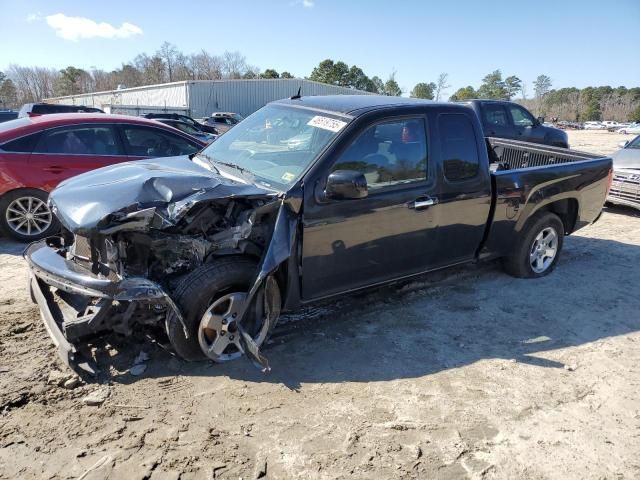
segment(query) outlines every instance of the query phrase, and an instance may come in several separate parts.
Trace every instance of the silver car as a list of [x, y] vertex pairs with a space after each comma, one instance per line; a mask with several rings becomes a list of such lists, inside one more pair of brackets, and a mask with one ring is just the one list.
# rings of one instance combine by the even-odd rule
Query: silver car
[[632, 140], [619, 144], [622, 148], [612, 155], [613, 160], [614, 174], [612, 185], [607, 200], [610, 203], [629, 206], [640, 210], [640, 135]]

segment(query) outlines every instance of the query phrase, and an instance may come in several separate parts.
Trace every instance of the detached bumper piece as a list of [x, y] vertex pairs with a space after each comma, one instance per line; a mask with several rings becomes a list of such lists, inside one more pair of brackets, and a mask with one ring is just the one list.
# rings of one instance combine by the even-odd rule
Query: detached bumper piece
[[628, 206], [638, 209], [640, 209], [640, 172], [614, 171], [614, 175], [610, 191], [607, 200], [612, 203]]
[[97, 369], [89, 359], [82, 356], [74, 344], [113, 329], [113, 319], [126, 328], [128, 320], [134, 313], [138, 305], [146, 304], [158, 311], [173, 309], [184, 326], [181, 315], [176, 305], [159, 285], [145, 278], [133, 277], [125, 278], [115, 281], [97, 276], [74, 262], [61, 256], [55, 246], [48, 246], [45, 240], [30, 245], [24, 252], [24, 256], [30, 268], [30, 288], [32, 296], [40, 308], [41, 315], [48, 332], [57, 348], [61, 359], [72, 368], [93, 375], [97, 375]]

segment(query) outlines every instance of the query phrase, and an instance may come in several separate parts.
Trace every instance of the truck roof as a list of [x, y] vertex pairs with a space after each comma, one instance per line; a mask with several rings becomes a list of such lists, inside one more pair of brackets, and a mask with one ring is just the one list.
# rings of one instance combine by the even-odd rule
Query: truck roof
[[451, 103], [403, 97], [374, 95], [329, 95], [327, 96], [310, 96], [279, 100], [272, 103], [278, 104], [300, 105], [320, 110], [324, 110], [354, 116], [358, 116], [372, 110], [386, 107], [407, 106], [416, 106], [420, 105], [429, 106], [440, 106], [444, 105], [455, 108], [468, 108]]

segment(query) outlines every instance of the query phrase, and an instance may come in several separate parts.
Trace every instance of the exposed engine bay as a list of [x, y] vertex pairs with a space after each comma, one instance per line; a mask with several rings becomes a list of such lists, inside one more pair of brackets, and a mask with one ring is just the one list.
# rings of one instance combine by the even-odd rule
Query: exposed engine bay
[[[191, 360], [199, 356], [191, 353], [197, 335], [202, 355], [217, 361], [227, 360], [244, 353], [263, 369], [268, 369], [268, 363], [258, 349], [274, 326], [282, 306], [280, 286], [286, 283], [281, 265], [290, 257], [296, 229], [296, 216], [292, 215], [299, 202], [282, 194], [218, 176], [205, 174], [187, 159], [175, 158], [181, 171], [151, 163], [124, 164], [108, 170], [109, 181], [93, 172], [90, 186], [80, 176], [70, 180], [51, 195], [51, 206], [63, 225], [62, 235], [31, 245], [25, 253], [32, 270], [32, 297], [52, 316], [48, 330], [57, 328], [69, 344], [66, 356], [69, 363], [78, 363], [73, 357], [78, 355], [74, 344], [108, 332], [130, 335], [141, 328], [166, 334], [179, 355]], [[241, 259], [238, 265], [251, 265], [251, 280], [245, 272], [241, 285], [233, 285], [234, 291], [213, 299], [200, 319], [193, 320], [189, 301], [175, 302], [176, 293], [201, 281], [194, 274], [219, 261], [221, 268], [232, 268], [221, 259]], [[76, 189], [93, 188], [94, 198], [92, 208], [77, 208], [73, 202]], [[186, 167], [199, 175], [184, 175]], [[132, 198], [132, 185], [137, 194]], [[215, 276], [215, 267], [208, 277]]]

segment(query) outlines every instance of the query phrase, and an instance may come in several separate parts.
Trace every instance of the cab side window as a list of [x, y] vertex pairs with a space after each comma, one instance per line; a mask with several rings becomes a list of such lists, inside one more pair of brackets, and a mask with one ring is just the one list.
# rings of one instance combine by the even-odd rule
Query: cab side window
[[357, 137], [347, 148], [333, 166], [332, 171], [341, 170], [354, 170], [363, 173], [366, 179], [370, 191], [394, 185], [427, 180], [427, 147], [425, 121], [422, 117], [380, 123], [368, 128]]
[[79, 155], [121, 155], [113, 129], [109, 126], [87, 125], [78, 125], [74, 126], [54, 129], [43, 132], [34, 150], [34, 153], [62, 154]]
[[511, 116], [513, 120], [514, 125], [521, 126], [525, 127], [534, 125], [534, 120], [532, 116], [528, 112], [522, 108], [514, 105], [509, 107]]

